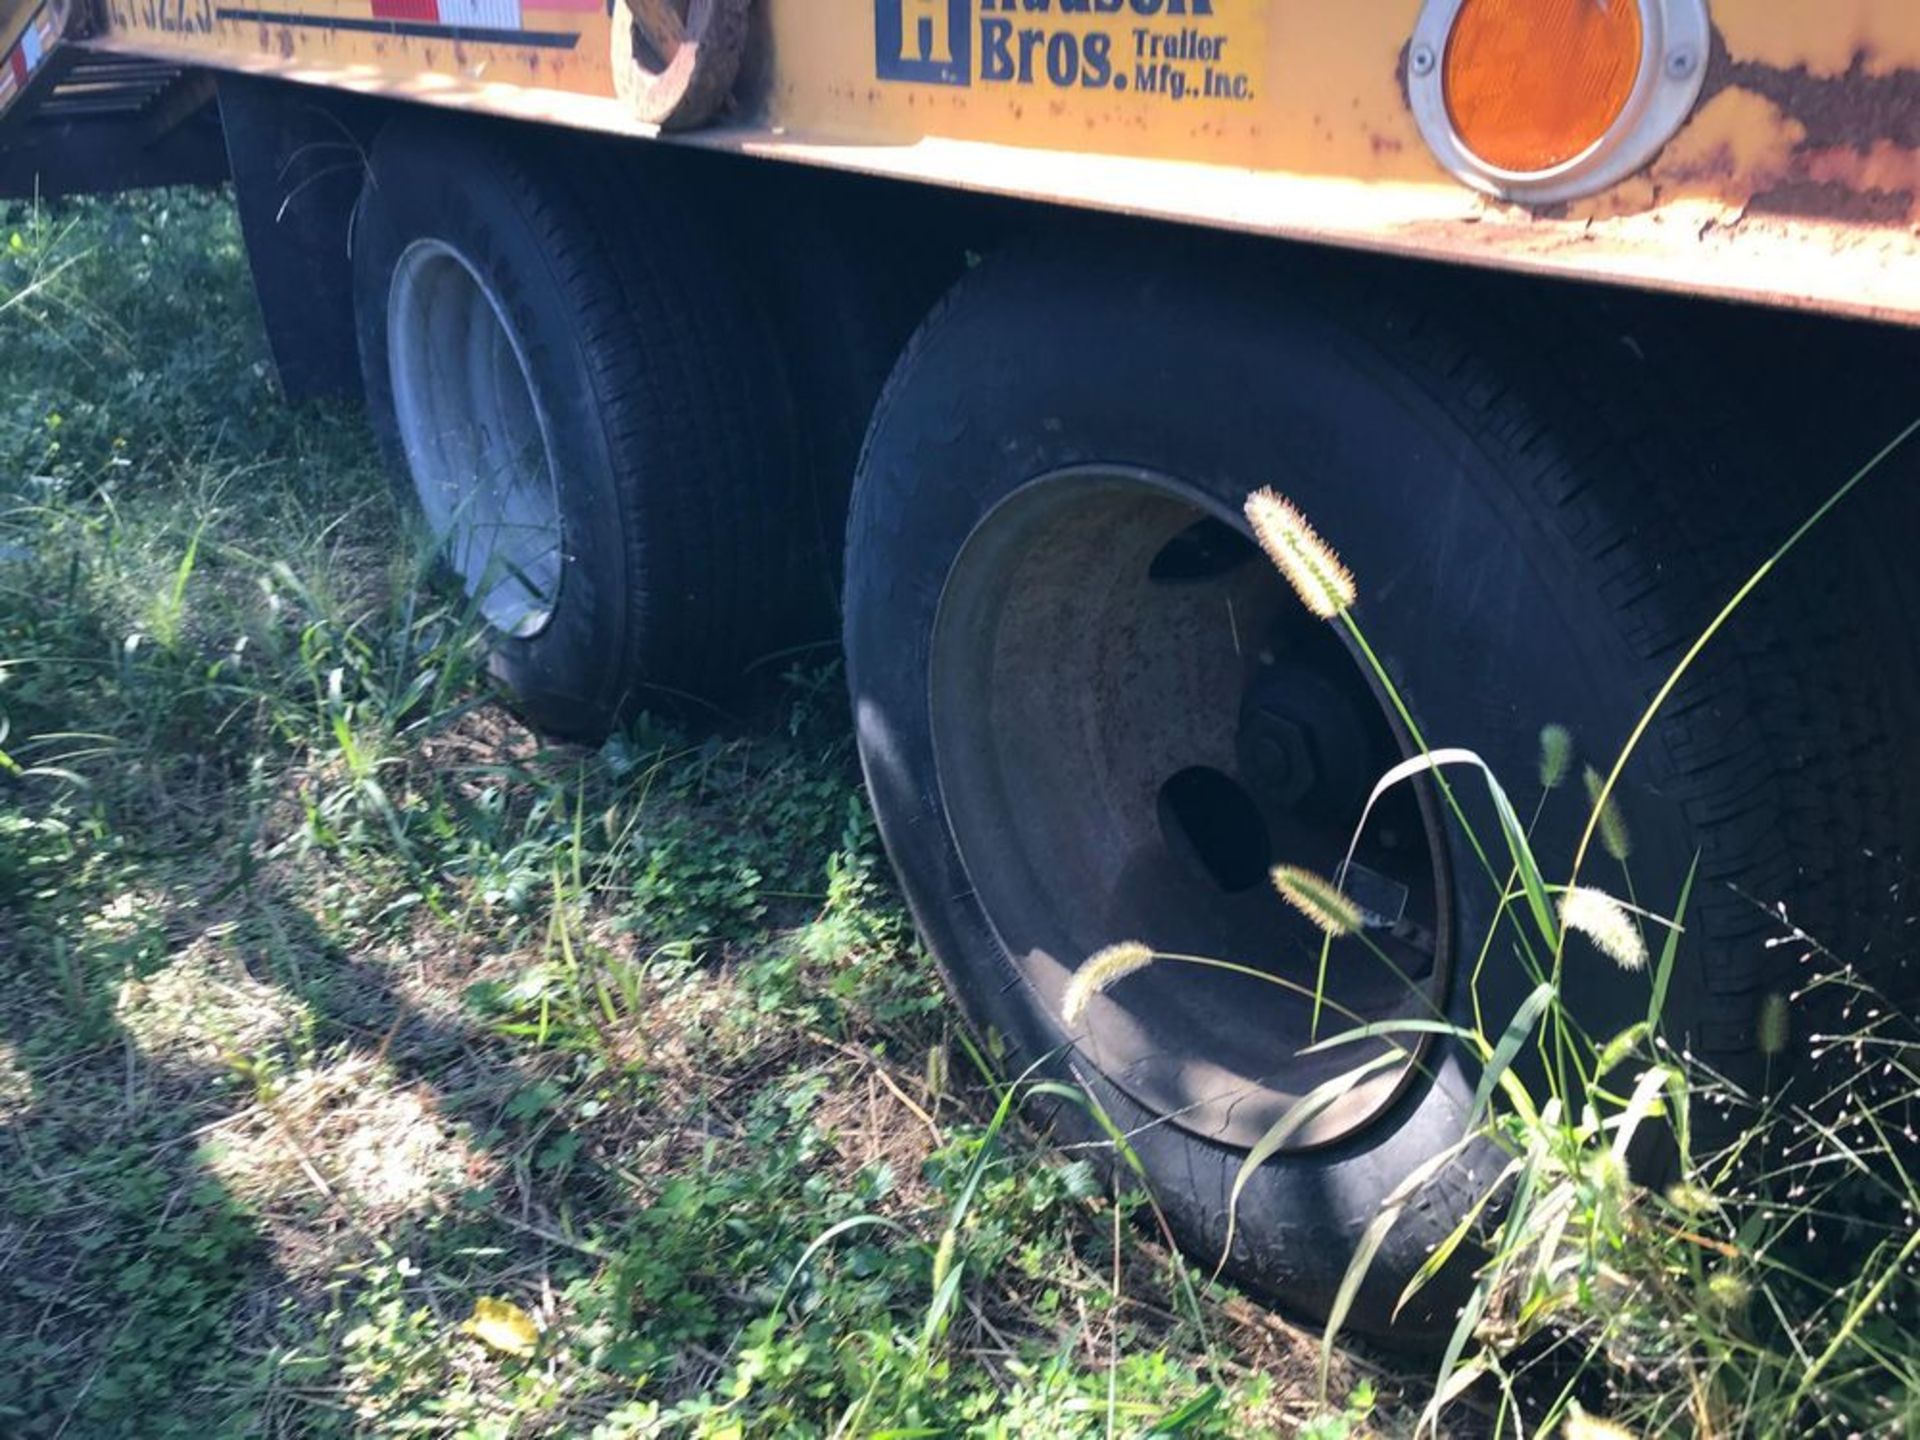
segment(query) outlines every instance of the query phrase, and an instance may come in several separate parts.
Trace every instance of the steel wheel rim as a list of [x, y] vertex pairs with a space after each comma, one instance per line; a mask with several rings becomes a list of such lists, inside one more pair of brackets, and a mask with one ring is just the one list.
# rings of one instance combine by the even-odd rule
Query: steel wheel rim
[[530, 640], [549, 626], [563, 584], [565, 536], [546, 420], [533, 389], [523, 348], [499, 301], [476, 268], [448, 244], [428, 238], [408, 246], [395, 267], [388, 308], [389, 369], [396, 422], [416, 497], [431, 537], [486, 622], [503, 635]]
[[[951, 836], [973, 894], [1015, 972], [1058, 1021], [1068, 978], [1089, 953], [1122, 940], [1240, 963], [1312, 987], [1320, 938], [1266, 883], [1269, 862], [1333, 870], [1372, 782], [1408, 748], [1338, 633], [1307, 615], [1259, 555], [1232, 513], [1170, 477], [1122, 467], [1080, 467], [1039, 477], [997, 504], [970, 534], [944, 584], [929, 659], [929, 701], [935, 766]], [[1145, 1108], [1199, 1137], [1247, 1148], [1311, 1090], [1385, 1049], [1379, 1041], [1305, 1057], [1311, 1002], [1275, 985], [1176, 962], [1159, 962], [1096, 996], [1071, 1033], [1077, 1052]], [[1432, 798], [1416, 785], [1391, 812], [1387, 850], [1363, 845], [1355, 886], [1405, 883], [1399, 928], [1372, 933], [1418, 982], [1362, 973], [1358, 955], [1340, 954], [1325, 995], [1368, 1021], [1432, 1015], [1444, 1002], [1450, 957], [1446, 847]], [[1326, 672], [1335, 733], [1351, 709], [1366, 745], [1328, 762], [1327, 794], [1277, 799], [1263, 745], [1274, 665], [1284, 671], [1287, 706], [1299, 706]], [[1408, 1057], [1375, 1073], [1294, 1134], [1286, 1150], [1337, 1143], [1378, 1120], [1412, 1079], [1423, 1047], [1407, 1036]], [[1234, 847], [1252, 840], [1247, 815], [1256, 813], [1265, 851], [1237, 859]], [[1328, 1007], [1317, 1033], [1322, 1040], [1357, 1023]], [[1265, 635], [1285, 641], [1284, 664], [1263, 657]], [[1381, 868], [1391, 850], [1398, 875]]]

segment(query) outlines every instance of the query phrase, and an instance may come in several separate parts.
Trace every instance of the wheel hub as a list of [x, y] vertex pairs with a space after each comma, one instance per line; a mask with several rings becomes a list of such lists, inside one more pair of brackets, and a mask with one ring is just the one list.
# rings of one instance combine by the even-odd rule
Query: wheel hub
[[1236, 753], [1241, 773], [1260, 800], [1283, 810], [1304, 810], [1331, 820], [1357, 817], [1359, 801], [1363, 800], [1368, 754], [1362, 713], [1352, 697], [1321, 673], [1297, 662], [1260, 666], [1248, 681], [1241, 704]]

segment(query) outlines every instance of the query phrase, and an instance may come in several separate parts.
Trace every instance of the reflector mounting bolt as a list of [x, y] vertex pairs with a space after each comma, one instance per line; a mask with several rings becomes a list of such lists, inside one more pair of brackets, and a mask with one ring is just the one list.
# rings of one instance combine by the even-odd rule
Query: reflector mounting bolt
[[1698, 63], [1698, 57], [1692, 49], [1680, 48], [1669, 53], [1666, 58], [1665, 67], [1667, 75], [1674, 80], [1684, 80], [1692, 75]]
[[1434, 70], [1437, 59], [1432, 48], [1424, 44], [1416, 44], [1411, 49], [1408, 62], [1410, 73], [1423, 78]]

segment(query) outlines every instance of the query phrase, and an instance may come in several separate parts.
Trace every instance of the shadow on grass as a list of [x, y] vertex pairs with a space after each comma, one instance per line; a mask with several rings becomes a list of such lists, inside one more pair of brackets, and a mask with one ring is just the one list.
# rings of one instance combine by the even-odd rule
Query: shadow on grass
[[[305, 1431], [339, 1404], [324, 1353], [287, 1366], [288, 1350], [310, 1342], [340, 1269], [404, 1255], [417, 1225], [451, 1214], [494, 1249], [522, 1249], [550, 1223], [525, 1184], [529, 1130], [552, 1132], [508, 1117], [530, 1082], [454, 1014], [428, 1013], [398, 988], [390, 968], [349, 957], [297, 902], [269, 888], [242, 891], [208, 917], [189, 895], [150, 897], [151, 873], [137, 869], [119, 878], [138, 913], [116, 896], [96, 911], [0, 919], [0, 978], [13, 998], [0, 1021], [6, 1044], [0, 1093], [0, 1429], [22, 1436], [253, 1433], [301, 1411]], [[500, 1268], [482, 1263], [467, 1277], [420, 1275], [398, 1284], [449, 1329], [466, 1316], [442, 1304], [435, 1288]], [[590, 1212], [619, 1202], [574, 1183], [569, 1192]]]

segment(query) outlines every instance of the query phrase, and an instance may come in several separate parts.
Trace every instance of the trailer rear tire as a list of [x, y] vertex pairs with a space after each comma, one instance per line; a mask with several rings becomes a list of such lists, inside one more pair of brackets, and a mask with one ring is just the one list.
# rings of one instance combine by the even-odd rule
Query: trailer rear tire
[[[1128, 975], [1068, 1022], [1067, 981], [1089, 954], [1120, 941], [1227, 959], [1311, 986], [1319, 940], [1263, 883], [1270, 861], [1333, 868], [1375, 776], [1408, 749], [1350, 647], [1298, 605], [1245, 537], [1240, 502], [1263, 484], [1289, 494], [1359, 575], [1361, 620], [1431, 743], [1478, 750], [1531, 813], [1541, 726], [1570, 724], [1582, 758], [1606, 764], [1684, 644], [1780, 535], [1764, 461], [1690, 424], [1712, 409], [1701, 393], [1641, 396], [1630, 348], [1488, 319], [1489, 311], [1412, 299], [1338, 264], [1287, 270], [1216, 241], [1167, 239], [1153, 247], [1048, 245], [988, 262], [963, 282], [913, 343], [882, 399], [856, 484], [848, 538], [846, 645], [860, 751], [879, 825], [921, 930], [973, 1024], [998, 1038], [1010, 1074], [1029, 1066], [1079, 1082], [1127, 1136], [1178, 1235], [1207, 1264], [1221, 1258], [1234, 1182], [1249, 1146], [1305, 1089], [1354, 1063], [1299, 1058], [1309, 1030], [1298, 998], [1234, 975], [1163, 962]], [[1696, 854], [1702, 871], [1664, 1018], [1673, 1041], [1743, 1078], [1764, 1065], [1754, 1029], [1762, 1004], [1792, 981], [1752, 895], [1828, 904], [1867, 877], [1859, 850], [1896, 856], [1910, 813], [1876, 676], [1778, 610], [1756, 612], [1760, 643], [1722, 643], [1703, 657], [1624, 776], [1639, 901], [1669, 909]], [[1363, 1231], [1410, 1172], [1459, 1138], [1477, 1072], [1450, 1041], [1372, 1085], [1253, 1173], [1238, 1206], [1229, 1273], [1301, 1310], [1325, 1314]], [[1492, 921], [1498, 888], [1430, 797], [1403, 807], [1369, 866], [1432, 945], [1395, 958], [1456, 1022], [1472, 1022], [1462, 974]], [[1393, 1319], [1399, 1293], [1500, 1165], [1485, 1146], [1442, 1170], [1409, 1205], [1380, 1249], [1348, 1323], [1365, 1332], [1417, 1336], [1449, 1327], [1465, 1281], [1458, 1269]], [[1601, 1041], [1647, 1013], [1649, 984], [1576, 945], [1564, 981], [1567, 1010]], [[1496, 1036], [1533, 985], [1519, 963], [1496, 950], [1478, 992]], [[1340, 963], [1329, 976], [1331, 995], [1368, 1020], [1418, 1004]], [[1542, 810], [1536, 841], [1564, 866], [1586, 812], [1576, 783]], [[1102, 1148], [1107, 1131], [1070, 1105], [1052, 1120], [1065, 1140]], [[1822, 709], [1781, 698], [1847, 692], [1844, 745]], [[1454, 787], [1480, 835], [1498, 834], [1477, 785]], [[1822, 810], [1798, 831], [1780, 822], [1790, 797]], [[1619, 891], [1620, 868], [1597, 854], [1584, 875]]]
[[772, 333], [750, 305], [690, 185], [656, 196], [644, 184], [646, 172], [582, 138], [560, 153], [508, 128], [411, 119], [392, 124], [375, 143], [353, 233], [357, 331], [371, 419], [407, 508], [423, 520], [447, 578], [466, 592], [493, 633], [493, 670], [529, 721], [554, 734], [594, 737], [633, 713], [724, 692], [774, 633], [789, 602], [784, 542], [797, 501], [792, 410]]

